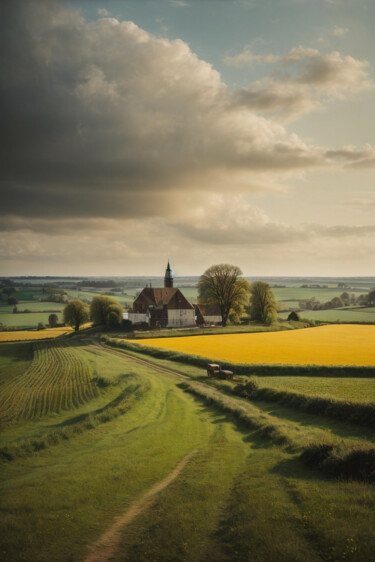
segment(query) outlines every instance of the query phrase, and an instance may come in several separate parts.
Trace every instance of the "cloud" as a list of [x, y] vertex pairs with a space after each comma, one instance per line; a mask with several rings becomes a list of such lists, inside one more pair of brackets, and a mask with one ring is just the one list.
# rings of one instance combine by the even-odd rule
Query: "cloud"
[[239, 90], [236, 94], [236, 101], [241, 106], [259, 111], [272, 113], [281, 120], [288, 121], [294, 119], [300, 115], [320, 108], [325, 104], [333, 100], [341, 100], [346, 99], [360, 92], [375, 88], [368, 74], [368, 62], [359, 60], [349, 56], [344, 56], [336, 51], [324, 55], [317, 50], [300, 46], [290, 50], [287, 54], [281, 57], [270, 55], [253, 55], [247, 50], [231, 59], [242, 62], [247, 58], [253, 62], [278, 62], [273, 76], [259, 80]]
[[108, 10], [104, 8], [101, 8], [97, 10], [97, 12], [99, 16], [104, 18], [109, 16], [109, 14]]
[[237, 189], [251, 191], [261, 183], [258, 176], [325, 165], [324, 150], [305, 142], [296, 135], [291, 135], [281, 126], [236, 103], [216, 70], [193, 53], [185, 42], [154, 37], [131, 22], [108, 17], [87, 23], [78, 11], [53, 2], [13, 3], [2, 3], [1, 64], [8, 79], [2, 82], [0, 93], [4, 117], [0, 135], [5, 156], [2, 171], [2, 214], [32, 217], [133, 217], [168, 216], [179, 206], [181, 193], [216, 190], [220, 184], [222, 191]]
[[342, 37], [346, 35], [349, 31], [349, 30], [350, 29], [337, 26], [335, 26], [332, 30], [331, 32], [333, 36], [338, 37]]
[[245, 48], [242, 52], [232, 56], [228, 56], [224, 57], [223, 61], [227, 64], [231, 66], [240, 67], [247, 65], [262, 64], [271, 64], [276, 62], [280, 60], [279, 56], [271, 54], [255, 54], [251, 52], [250, 48]]
[[375, 148], [370, 145], [366, 145], [362, 150], [360, 150], [353, 146], [344, 147], [340, 149], [327, 151], [326, 154], [327, 158], [333, 160], [341, 162], [352, 168], [369, 168], [375, 166]]

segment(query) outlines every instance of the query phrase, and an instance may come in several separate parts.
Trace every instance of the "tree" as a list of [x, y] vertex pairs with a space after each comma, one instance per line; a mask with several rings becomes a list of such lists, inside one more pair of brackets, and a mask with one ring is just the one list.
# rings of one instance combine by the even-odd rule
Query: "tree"
[[242, 271], [236, 266], [225, 264], [214, 265], [207, 269], [200, 278], [198, 284], [198, 299], [199, 303], [215, 304], [219, 307], [222, 318], [222, 325], [226, 326], [229, 315], [232, 311], [238, 315], [238, 311], [239, 307], [243, 307], [248, 301], [250, 290], [250, 285], [248, 281], [240, 277]]
[[58, 316], [54, 313], [53, 313], [51, 314], [50, 314], [48, 319], [50, 327], [53, 328], [57, 325], [58, 320]]
[[250, 313], [251, 319], [260, 322], [272, 323], [276, 319], [277, 311], [277, 304], [270, 286], [266, 282], [258, 281], [253, 283], [251, 287], [250, 306]]
[[78, 331], [80, 326], [89, 320], [89, 316], [90, 312], [89, 310], [89, 306], [78, 299], [73, 299], [68, 303], [63, 312], [64, 322], [69, 325], [73, 327], [75, 331]]
[[13, 296], [9, 296], [7, 300], [8, 304], [11, 305], [17, 305], [18, 303], [18, 302], [17, 298]]
[[107, 325], [112, 327], [121, 325], [122, 319], [122, 307], [116, 299], [112, 297], [104, 295], [93, 297], [90, 308], [90, 315], [94, 325]]

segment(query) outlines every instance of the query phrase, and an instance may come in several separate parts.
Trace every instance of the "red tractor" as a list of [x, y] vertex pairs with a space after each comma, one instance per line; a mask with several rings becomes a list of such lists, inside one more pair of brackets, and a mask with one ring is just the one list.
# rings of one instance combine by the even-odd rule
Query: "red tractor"
[[207, 373], [208, 377], [213, 377], [221, 379], [232, 380], [233, 380], [233, 372], [228, 370], [222, 370], [220, 365], [216, 364], [208, 364], [207, 367]]

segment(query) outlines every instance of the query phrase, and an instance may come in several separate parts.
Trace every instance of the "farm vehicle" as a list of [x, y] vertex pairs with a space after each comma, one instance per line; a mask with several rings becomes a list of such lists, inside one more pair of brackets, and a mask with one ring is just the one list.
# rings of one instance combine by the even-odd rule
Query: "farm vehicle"
[[216, 378], [229, 380], [233, 380], [233, 372], [228, 370], [222, 370], [220, 365], [216, 364], [208, 364], [207, 367], [207, 373], [208, 377], [212, 377]]

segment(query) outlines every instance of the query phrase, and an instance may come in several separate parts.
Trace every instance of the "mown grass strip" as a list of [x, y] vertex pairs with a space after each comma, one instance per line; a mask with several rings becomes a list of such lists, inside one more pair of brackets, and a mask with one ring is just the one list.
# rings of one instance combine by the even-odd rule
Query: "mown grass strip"
[[375, 448], [359, 445], [343, 447], [329, 443], [311, 443], [301, 447], [293, 440], [286, 429], [273, 423], [270, 417], [266, 415], [252, 415], [242, 406], [229, 398], [200, 385], [186, 383], [182, 383], [180, 387], [204, 400], [207, 405], [213, 405], [223, 411], [231, 414], [241, 423], [252, 429], [257, 429], [260, 437], [271, 440], [275, 444], [281, 446], [289, 446], [290, 450], [301, 451], [300, 460], [306, 464], [316, 466], [331, 476], [369, 482], [375, 482]]

